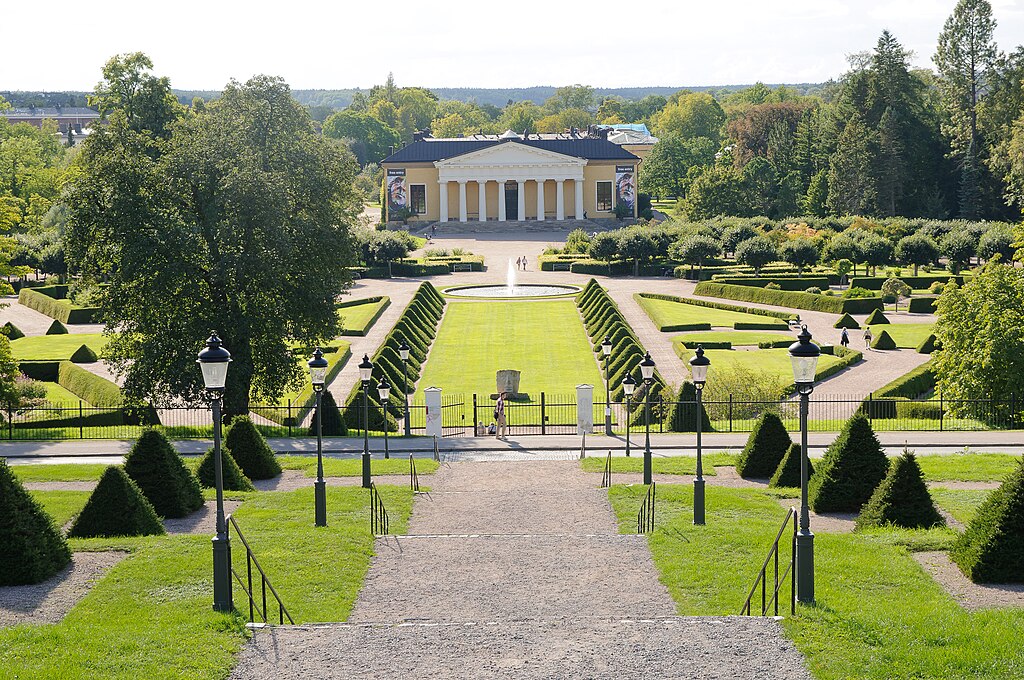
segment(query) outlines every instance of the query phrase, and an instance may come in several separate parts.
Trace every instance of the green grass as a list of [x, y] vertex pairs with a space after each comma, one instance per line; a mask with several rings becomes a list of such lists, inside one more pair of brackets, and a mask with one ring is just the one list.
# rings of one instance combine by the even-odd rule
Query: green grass
[[[293, 406], [300, 406], [308, 402], [313, 394], [309, 378], [308, 357], [300, 357], [295, 360], [302, 372], [303, 378], [297, 388], [284, 392], [277, 405], [286, 406], [290, 400]], [[336, 372], [335, 365], [340, 361], [348, 362], [350, 342], [345, 340], [336, 340], [331, 342], [331, 346], [337, 345], [337, 352], [325, 352], [324, 357], [328, 362], [328, 376]]]
[[89, 491], [73, 491], [69, 490], [39, 491], [33, 490], [29, 492], [43, 507], [46, 512], [54, 519], [57, 526], [61, 527], [81, 511], [91, 494]]
[[69, 360], [76, 350], [83, 344], [88, 345], [98, 356], [106, 344], [106, 338], [101, 334], [62, 334], [25, 337], [10, 342], [14, 359], [20, 361], [52, 361]]
[[66, 464], [50, 464], [10, 465], [11, 469], [21, 482], [53, 482], [76, 481], [97, 481], [108, 466], [107, 465], [86, 463], [80, 464], [70, 463]]
[[785, 330], [789, 327], [785, 321], [771, 317], [717, 309], [646, 297], [637, 297], [637, 301], [659, 329], [664, 331], [681, 324], [691, 324], [710, 323], [712, 327], [732, 327], [736, 322], [766, 324], [776, 324], [780, 330]]
[[979, 506], [990, 494], [992, 490], [980, 489], [950, 489], [938, 487], [930, 489], [933, 500], [938, 506], [951, 514], [959, 521], [965, 524], [970, 522]]
[[1002, 481], [1021, 461], [1021, 455], [995, 453], [969, 453], [963, 454], [916, 456], [927, 481]]
[[[708, 378], [713, 380], [714, 372], [732, 367], [739, 367], [747, 370], [762, 371], [773, 373], [785, 379], [786, 383], [792, 383], [792, 362], [787, 349], [783, 348], [776, 349], [740, 350], [706, 350], [706, 355], [711, 362], [711, 371]], [[822, 354], [819, 359], [817, 366], [817, 372], [819, 376], [827, 369], [841, 361], [837, 356]], [[688, 361], [693, 352], [683, 352], [684, 361]]]
[[[696, 473], [696, 458], [687, 456], [675, 456], [671, 457], [652, 457], [652, 470], [654, 474], [692, 475]], [[703, 461], [703, 472], [705, 476], [715, 476], [714, 466], [735, 466], [737, 455], [725, 453], [704, 453], [702, 457]], [[628, 458], [612, 456], [612, 474], [623, 473], [641, 473], [643, 469], [643, 461], [642, 450], [637, 455]], [[586, 472], [604, 472], [605, 458], [598, 456], [585, 458], [581, 463], [582, 470]]]
[[91, 407], [91, 404], [83, 400], [77, 395], [55, 382], [44, 381], [40, 381], [46, 390], [45, 400], [51, 404], [69, 404], [77, 406], [80, 400], [83, 406], [87, 406]]
[[672, 338], [672, 342], [685, 342], [689, 344], [700, 343], [731, 342], [733, 346], [756, 346], [761, 342], [794, 341], [794, 336], [783, 333], [748, 331], [697, 331], [683, 334]]
[[[325, 476], [341, 477], [356, 477], [361, 475], [361, 459], [351, 459], [324, 458], [323, 462]], [[376, 475], [409, 475], [409, 467], [408, 456], [398, 455], [387, 460], [375, 457], [371, 461], [371, 474]], [[316, 458], [312, 456], [278, 455], [277, 459], [283, 469], [302, 470], [307, 477], [316, 477]], [[434, 474], [440, 465], [431, 458], [415, 458], [417, 475]]]
[[496, 390], [495, 375], [499, 369], [521, 370], [520, 392], [528, 393], [534, 401], [539, 400], [541, 391], [551, 395], [574, 395], [576, 384], [587, 383], [596, 387], [602, 384], [601, 374], [574, 302], [570, 300], [528, 302], [496, 301], [486, 303], [466, 302], [450, 302], [418, 385], [420, 390], [432, 386], [440, 387], [450, 394], [491, 394]]
[[877, 338], [884, 329], [896, 343], [898, 348], [916, 349], [934, 330], [934, 324], [897, 324], [878, 324], [870, 326], [872, 336]]
[[375, 322], [382, 309], [388, 306], [390, 302], [389, 298], [385, 297], [376, 302], [368, 302], [344, 307], [338, 310], [339, 316], [342, 320], [343, 331], [344, 335], [366, 335]]

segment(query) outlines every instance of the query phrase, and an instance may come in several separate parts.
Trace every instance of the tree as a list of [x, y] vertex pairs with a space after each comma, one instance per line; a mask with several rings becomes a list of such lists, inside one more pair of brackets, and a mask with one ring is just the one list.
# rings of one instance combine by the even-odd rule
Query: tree
[[616, 235], [611, 232], [599, 232], [591, 241], [588, 247], [587, 252], [588, 256], [595, 259], [607, 262], [611, 262], [618, 255], [619, 249], [618, 241]]
[[335, 139], [345, 140], [361, 166], [371, 163], [377, 163], [391, 153], [391, 148], [399, 145], [400, 137], [397, 131], [368, 114], [344, 110], [332, 114], [325, 120], [322, 128], [324, 136]]
[[94, 131], [81, 146], [81, 173], [69, 189], [68, 259], [88, 282], [106, 278], [109, 284], [100, 315], [111, 337], [107, 349], [112, 368], [123, 378], [125, 396], [131, 401], [199, 401], [203, 385], [194, 357], [211, 328], [217, 329], [232, 355], [224, 401], [227, 416], [248, 413], [250, 398], [273, 401], [302, 376], [292, 352], [292, 341], [308, 345], [336, 337], [339, 323], [334, 302], [350, 282], [346, 265], [355, 263], [349, 227], [358, 211], [351, 184], [357, 167], [350, 154], [316, 134], [307, 112], [291, 98], [288, 86], [282, 80], [259, 75], [246, 83], [229, 82], [221, 98], [172, 127], [171, 138], [158, 145], [152, 135], [131, 129], [123, 112], [113, 112], [108, 125]]
[[932, 264], [936, 261], [939, 255], [938, 247], [933, 239], [923, 234], [918, 233], [902, 238], [897, 244], [895, 251], [895, 258], [898, 263], [905, 265], [914, 265], [914, 275], [917, 276], [919, 266]]
[[859, 412], [848, 420], [837, 438], [826, 450], [808, 485], [809, 506], [816, 512], [858, 512], [870, 498], [874, 490], [887, 474], [889, 462], [867, 418]]
[[592, 110], [595, 100], [594, 89], [590, 86], [579, 84], [558, 87], [553, 95], [545, 102], [545, 106], [555, 113], [568, 109], [574, 109]]
[[784, 242], [779, 249], [779, 256], [785, 261], [797, 267], [798, 271], [798, 276], [802, 277], [803, 268], [817, 264], [820, 254], [816, 245], [810, 239], [800, 238]]
[[903, 454], [891, 463], [886, 477], [876, 489], [856, 520], [856, 526], [858, 530], [870, 527], [882, 527], [895, 526], [914, 529], [919, 528], [925, 529], [945, 525], [945, 520], [936, 508], [928, 490], [920, 467], [913, 453], [905, 449]]
[[847, 124], [839, 138], [837, 149], [831, 158], [827, 180], [828, 188], [827, 206], [834, 213], [840, 215], [864, 215], [873, 213], [876, 203], [876, 189], [873, 171], [874, 153], [874, 137], [871, 131], [858, 116], [854, 116]]
[[970, 231], [962, 230], [956, 230], [950, 232], [943, 237], [939, 243], [940, 254], [947, 258], [951, 271], [955, 274], [959, 273], [961, 268], [971, 260], [977, 252], [978, 240]]
[[763, 266], [778, 259], [778, 253], [773, 243], [767, 237], [759, 236], [743, 242], [736, 248], [735, 257], [737, 262], [754, 268], [756, 276], [760, 276], [760, 271]]
[[726, 115], [719, 104], [711, 95], [704, 93], [681, 93], [675, 101], [671, 101], [651, 118], [652, 130], [659, 137], [674, 133], [684, 138], [704, 137], [710, 139], [715, 145], [719, 143], [723, 126], [726, 120]]
[[692, 221], [707, 219], [722, 215], [743, 216], [750, 216], [751, 212], [744, 179], [740, 172], [731, 167], [716, 166], [703, 169], [690, 185], [685, 199], [682, 204], [681, 209], [686, 218]]
[[977, 251], [977, 255], [980, 259], [988, 261], [998, 254], [1005, 261], [1009, 261], [1013, 258], [1014, 252], [1013, 244], [1014, 240], [1012, 232], [1009, 228], [1001, 226], [990, 227], [979, 239]]
[[972, 581], [984, 583], [1024, 582], [1024, 552], [1020, 549], [1024, 538], [1024, 463], [1019, 463], [998, 488], [990, 493], [979, 507], [964, 533], [957, 538], [949, 552], [950, 557]]
[[722, 246], [725, 251], [729, 253], [734, 253], [739, 244], [745, 241], [756, 237], [760, 234], [754, 228], [747, 224], [741, 224], [725, 230], [722, 235]]
[[[863, 262], [863, 251], [861, 247], [861, 243], [853, 238], [848, 233], [842, 233], [837, 235], [831, 239], [825, 249], [825, 254], [824, 259], [827, 261], [837, 262], [840, 260], [847, 260], [853, 263]], [[854, 266], [853, 273], [856, 274], [856, 267]]]
[[0, 586], [12, 586], [32, 584], [44, 581], [65, 567], [71, 560], [72, 555], [60, 529], [38, 501], [29, 493], [4, 459], [0, 459], [0, 541], [4, 547], [0, 554]]
[[103, 80], [95, 86], [93, 94], [89, 98], [90, 105], [95, 106], [103, 117], [109, 117], [115, 110], [122, 113], [129, 128], [137, 132], [147, 131], [156, 137], [165, 138], [170, 134], [170, 124], [180, 116], [183, 110], [171, 90], [169, 80], [165, 77], [158, 78], [151, 73], [153, 65], [150, 59], [140, 51], [113, 56], [103, 67]]
[[640, 188], [642, 192], [658, 196], [669, 196], [682, 197], [685, 193], [684, 184], [690, 169], [711, 165], [714, 161], [715, 146], [710, 139], [702, 137], [686, 139], [675, 133], [670, 133], [655, 144], [646, 160], [641, 165], [639, 178]]
[[877, 267], [889, 264], [893, 258], [893, 247], [889, 239], [877, 234], [869, 234], [859, 239], [858, 248], [859, 254], [861, 259], [866, 265], [871, 267], [873, 276], [877, 271]]
[[816, 172], [811, 179], [806, 192], [800, 203], [801, 208], [806, 214], [821, 217], [827, 215], [828, 179], [828, 171], [823, 169]]
[[880, 291], [883, 296], [892, 296], [895, 300], [895, 309], [898, 310], [898, 306], [901, 299], [909, 298], [912, 292], [911, 287], [898, 278], [890, 277], [882, 285]]
[[670, 248], [670, 255], [691, 266], [691, 278], [693, 271], [693, 266], [697, 264], [702, 272], [705, 261], [718, 256], [721, 252], [721, 246], [717, 240], [708, 236], [696, 234], [675, 242]]
[[369, 253], [375, 263], [387, 263], [389, 278], [392, 274], [392, 261], [407, 257], [408, 251], [408, 243], [394, 232], [384, 231], [375, 233], [369, 244]]
[[618, 233], [616, 241], [618, 253], [624, 260], [634, 260], [634, 276], [639, 276], [639, 267], [641, 260], [647, 260], [655, 256], [658, 251], [658, 245], [652, 236], [645, 230], [633, 228], [624, 230]]

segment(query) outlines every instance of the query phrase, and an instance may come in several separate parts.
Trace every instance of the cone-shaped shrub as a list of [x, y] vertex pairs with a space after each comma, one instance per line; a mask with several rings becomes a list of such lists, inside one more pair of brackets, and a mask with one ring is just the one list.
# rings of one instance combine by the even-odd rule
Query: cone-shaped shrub
[[882, 330], [874, 339], [871, 344], [872, 349], [885, 350], [897, 350], [897, 343], [891, 337], [886, 330]]
[[[696, 432], [697, 422], [696, 388], [692, 382], [686, 381], [682, 385], [670, 410], [668, 420], [669, 430], [675, 432]], [[709, 419], [705, 408], [702, 404], [700, 416], [702, 432], [709, 432], [711, 428]]]
[[1008, 477], [999, 488], [993, 491], [977, 510], [967, 529], [957, 540], [950, 551], [950, 557], [972, 581], [983, 583], [1007, 583], [1024, 582], [1024, 461]]
[[165, 530], [153, 507], [136, 484], [131, 480], [121, 467], [111, 465], [104, 473], [82, 511], [76, 519], [68, 535], [77, 538], [156, 535], [164, 534]]
[[64, 334], [68, 334], [68, 331], [64, 324], [63, 324], [58, 320], [54, 319], [45, 334], [48, 335]]
[[846, 422], [839, 436], [827, 449], [808, 485], [809, 505], [816, 512], [858, 512], [888, 473], [889, 462], [867, 418], [862, 414], [856, 414]]
[[908, 528], [928, 528], [945, 525], [945, 521], [936, 508], [925, 483], [922, 472], [913, 453], [905, 449], [903, 454], [892, 463], [886, 477], [876, 489], [856, 520], [857, 529], [871, 527], [894, 526]]
[[848, 313], [844, 313], [834, 325], [835, 328], [859, 329], [860, 327], [859, 323]]
[[880, 309], [874, 309], [869, 315], [866, 320], [866, 325], [887, 324], [891, 323]]
[[157, 430], [146, 429], [135, 443], [125, 459], [124, 470], [138, 486], [160, 516], [167, 518], [177, 518], [185, 516], [201, 507], [203, 503], [202, 491], [196, 478], [186, 466], [165, 435]]
[[60, 531], [38, 502], [28, 493], [4, 460], [0, 458], [0, 547], [0, 586], [35, 584], [45, 580], [65, 567], [71, 561], [71, 553]]
[[917, 353], [926, 354], [932, 354], [936, 348], [936, 336], [933, 334], [929, 334], [928, 337], [923, 340], [916, 350]]
[[764, 412], [757, 421], [736, 464], [737, 473], [743, 478], [769, 478], [773, 475], [792, 443], [789, 435], [778, 415], [773, 412]]
[[[790, 446], [769, 482], [769, 487], [801, 487], [800, 467], [801, 461], [801, 445], [795, 443]], [[814, 467], [808, 459], [808, 479], [814, 474]]]
[[275, 458], [274, 454], [262, 435], [256, 428], [251, 419], [246, 416], [240, 416], [233, 421], [225, 438], [225, 444], [244, 474], [251, 479], [269, 479], [281, 474], [282, 470]]
[[94, 351], [87, 345], [83, 344], [73, 353], [70, 359], [73, 363], [92, 363], [97, 361], [98, 357]]
[[10, 322], [8, 320], [0, 329], [10, 340], [13, 340], [25, 337], [24, 333], [20, 329]]
[[[226, 448], [222, 448], [222, 464], [223, 486], [224, 490], [241, 491], [254, 491], [255, 487], [239, 468], [230, 451]], [[204, 487], [215, 488], [215, 459], [214, 450], [211, 446], [207, 451], [197, 469], [198, 480]]]
[[[323, 425], [322, 432], [323, 436], [344, 436], [348, 434], [348, 430], [342, 418], [340, 410], [333, 396], [330, 392], [325, 390], [322, 396]], [[309, 432], [311, 436], [316, 436], [317, 432], [317, 421], [318, 415], [314, 409], [314, 413]]]

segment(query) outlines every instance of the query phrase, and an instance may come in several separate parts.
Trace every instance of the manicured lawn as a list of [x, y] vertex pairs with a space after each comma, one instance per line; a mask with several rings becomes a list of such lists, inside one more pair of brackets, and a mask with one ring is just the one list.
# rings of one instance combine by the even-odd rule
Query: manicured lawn
[[673, 342], [685, 342], [689, 344], [704, 343], [729, 342], [734, 346], [756, 346], [760, 343], [769, 342], [796, 341], [793, 335], [783, 333], [748, 331], [699, 331], [684, 334], [673, 338]]
[[375, 302], [367, 302], [339, 308], [338, 313], [343, 323], [343, 335], [354, 335], [365, 336], [375, 322], [379, 315], [390, 303], [390, 298], [384, 297], [380, 300]]
[[40, 502], [46, 512], [54, 519], [57, 526], [61, 527], [81, 511], [91, 494], [89, 491], [58, 490], [52, 491], [33, 491], [29, 492], [36, 500]]
[[[286, 405], [291, 401], [294, 406], [300, 406], [307, 403], [313, 396], [312, 388], [309, 380], [308, 365], [309, 357], [300, 357], [296, 360], [302, 372], [303, 377], [297, 388], [286, 391], [279, 400], [278, 405]], [[330, 344], [337, 347], [337, 352], [324, 352], [324, 357], [328, 362], [328, 376], [327, 385], [331, 382], [333, 377], [344, 367], [350, 357], [350, 342], [342, 340], [335, 340]]]
[[[377, 457], [380, 452], [375, 452], [371, 462], [371, 471], [373, 475], [409, 475], [409, 463], [408, 456], [398, 455], [387, 460]], [[324, 458], [324, 476], [347, 477], [361, 476], [361, 459], [352, 459]], [[306, 476], [311, 478], [316, 476], [316, 458], [312, 456], [278, 455], [277, 459], [283, 469], [303, 470]], [[434, 474], [440, 465], [430, 457], [415, 459], [417, 475]]]
[[69, 464], [51, 464], [11, 465], [10, 468], [22, 482], [52, 482], [75, 481], [98, 481], [107, 466], [100, 464]]
[[441, 387], [447, 394], [488, 395], [496, 391], [495, 374], [500, 369], [521, 370], [520, 391], [529, 394], [533, 401], [539, 400], [541, 391], [550, 395], [574, 395], [576, 386], [583, 383], [594, 385], [596, 390], [603, 384], [599, 369], [574, 302], [570, 300], [518, 302], [494, 301], [484, 303], [452, 301], [448, 304], [445, 316], [417, 386], [422, 400], [422, 390], [431, 386]]
[[68, 360], [81, 345], [86, 344], [99, 356], [106, 343], [106, 338], [101, 334], [63, 334], [26, 337], [11, 341], [11, 348], [15, 359], [20, 361], [39, 360], [53, 361]]
[[694, 324], [709, 324], [713, 327], [732, 327], [736, 322], [770, 325], [781, 330], [788, 330], [788, 325], [785, 321], [773, 317], [723, 310], [652, 298], [638, 296], [636, 299], [658, 328], [663, 331], [671, 331], [675, 326]]
[[[696, 458], [688, 456], [675, 456], [671, 457], [652, 457], [652, 472], [657, 474], [692, 475], [696, 473]], [[643, 467], [643, 454], [642, 449], [629, 458], [612, 456], [612, 474], [623, 473], [642, 473]], [[704, 476], [715, 476], [714, 466], [735, 466], [737, 455], [719, 452], [719, 453], [702, 453]], [[606, 460], [603, 456], [585, 458], [581, 463], [581, 468], [587, 472], [603, 472]]]
[[[792, 362], [787, 349], [777, 349], [739, 350], [706, 350], [706, 355], [711, 362], [711, 371], [709, 375], [709, 380], [713, 378], [715, 371], [726, 370], [731, 367], [739, 367], [749, 370], [759, 370], [775, 374], [786, 379], [787, 384], [792, 382]], [[839, 358], [832, 355], [822, 354], [819, 359], [817, 366], [817, 373], [819, 378], [824, 371], [840, 362]], [[691, 351], [682, 355], [687, 362], [693, 355]]]
[[77, 406], [80, 400], [84, 406], [90, 406], [90, 404], [57, 383], [53, 382], [41, 381], [46, 389], [46, 401], [51, 404], [71, 404]]
[[978, 489], [952, 489], [936, 487], [929, 490], [936, 505], [950, 513], [959, 521], [965, 524], [970, 522], [979, 506], [990, 494], [992, 490]]
[[954, 480], [959, 481], [1002, 481], [1021, 461], [1021, 455], [994, 453], [970, 453], [966, 454], [936, 455], [925, 455], [916, 457], [926, 479], [930, 481]]
[[870, 326], [872, 336], [877, 338], [884, 329], [891, 336], [899, 348], [906, 348], [915, 349], [932, 333], [934, 328], [933, 324], [904, 324], [878, 324]]

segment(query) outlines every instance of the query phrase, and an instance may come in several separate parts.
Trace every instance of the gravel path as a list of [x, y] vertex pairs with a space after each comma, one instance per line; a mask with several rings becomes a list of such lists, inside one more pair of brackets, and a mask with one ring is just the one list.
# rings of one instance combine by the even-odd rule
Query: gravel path
[[27, 482], [23, 483], [24, 489], [32, 491], [92, 491], [96, 486], [99, 481], [59, 481], [55, 482]]
[[977, 584], [970, 581], [950, 559], [947, 552], [914, 552], [913, 557], [946, 591], [959, 604], [965, 609], [972, 610], [1006, 607], [1024, 608], [1024, 584]]

